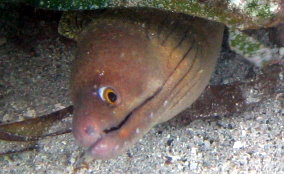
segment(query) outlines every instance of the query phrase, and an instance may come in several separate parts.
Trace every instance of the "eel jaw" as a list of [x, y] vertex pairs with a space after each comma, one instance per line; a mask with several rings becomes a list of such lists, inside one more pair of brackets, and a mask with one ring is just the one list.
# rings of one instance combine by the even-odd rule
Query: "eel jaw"
[[[129, 137], [121, 137], [121, 132], [122, 130], [126, 130], [125, 125], [130, 124], [132, 123], [128, 123], [130, 119], [130, 118], [135, 116], [136, 115], [132, 113], [134, 112], [130, 112], [125, 118], [125, 119], [120, 122], [117, 126], [107, 129], [106, 129], [102, 132], [104, 132], [88, 149], [89, 154], [95, 159], [106, 160], [114, 157], [120, 154], [121, 153], [131, 145], [135, 143], [133, 136], [134, 135], [128, 134], [131, 136]], [[129, 139], [129, 141], [126, 140]]]
[[135, 108], [116, 126], [112, 127], [113, 128], [104, 129], [101, 135], [94, 143], [90, 145], [88, 151], [91, 156], [96, 159], [106, 160], [117, 156], [122, 153], [126, 150], [143, 136], [152, 126], [156, 124], [154, 111], [151, 103], [153, 98], [158, 95], [161, 91], [162, 87], [159, 87], [154, 93]]
[[122, 123], [120, 123], [116, 126], [106, 129], [103, 131], [106, 135], [107, 134], [110, 132], [115, 131], [121, 128], [127, 121], [132, 114], [132, 112], [131, 112], [120, 122]]
[[73, 133], [78, 142], [84, 146], [88, 148], [86, 154], [91, 156], [91, 158], [104, 160], [112, 158], [117, 156], [125, 151], [138, 140], [155, 125], [157, 121], [157, 117], [154, 116], [158, 114], [156, 111], [160, 102], [154, 104], [153, 100], [162, 90], [162, 85], [151, 95], [131, 110], [118, 125], [108, 128], [100, 129], [96, 122], [89, 116], [84, 118], [84, 115], [78, 114], [81, 112], [73, 113], [76, 115], [81, 115], [81, 117], [74, 117], [73, 122]]

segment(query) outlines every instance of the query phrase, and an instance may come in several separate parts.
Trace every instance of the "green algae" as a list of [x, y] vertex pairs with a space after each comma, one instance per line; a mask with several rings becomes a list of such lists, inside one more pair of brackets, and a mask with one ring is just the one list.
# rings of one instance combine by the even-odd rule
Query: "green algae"
[[[281, 0], [247, 0], [243, 1], [239, 0], [211, 0], [207, 1], [193, 0], [63, 0], [13, 0], [9, 2], [24, 2], [37, 7], [41, 8], [64, 11], [69, 11], [63, 15], [58, 28], [59, 33], [69, 38], [76, 40], [76, 37], [84, 25], [84, 21], [91, 21], [90, 17], [86, 16], [78, 16], [74, 10], [88, 10], [118, 7], [145, 7], [156, 8], [178, 12], [200, 17], [220, 22], [235, 30], [229, 34], [231, 35], [230, 45], [233, 50], [246, 57], [250, 57], [255, 54], [260, 52], [265, 46], [241, 32], [236, 32], [236, 29], [244, 30], [245, 29], [254, 29], [264, 27], [268, 27], [278, 21], [284, 18], [283, 13], [281, 13], [282, 6], [281, 5]], [[74, 19], [78, 20], [74, 23], [81, 24], [76, 26], [72, 25]], [[8, 2], [8, 0], [0, 0], [0, 4], [3, 2]]]
[[273, 14], [271, 6], [273, 4], [266, 3], [262, 4], [261, 5], [260, 0], [251, 0], [251, 2], [248, 2], [245, 8], [246, 13], [250, 15], [251, 16], [256, 16], [262, 18], [270, 18], [274, 17], [274, 14]]
[[230, 30], [230, 37], [229, 41], [230, 47], [236, 50], [238, 50], [238, 52], [245, 56], [249, 56], [254, 55], [257, 51], [261, 49], [261, 45], [260, 42], [257, 41], [245, 34], [236, 30]]
[[[250, 26], [248, 27], [255, 26], [259, 27], [264, 25], [274, 18], [278, 16], [276, 14], [279, 7], [280, 2], [276, 1], [252, 0], [241, 1], [225, 0], [206, 1], [194, 0], [63, 0], [12, 0], [13, 3], [18, 2], [23, 2], [32, 5], [36, 7], [62, 11], [77, 10], [89, 10], [105, 8], [120, 7], [147, 7], [163, 9], [178, 12], [184, 13], [201, 17], [214, 20], [228, 25], [240, 28]], [[7, 0], [0, 0], [0, 2], [10, 2]]]
[[63, 0], [65, 1], [59, 0], [33, 0], [32, 4], [38, 7], [42, 8], [46, 8], [50, 9], [63, 11], [66, 10], [79, 10], [96, 9], [106, 7], [109, 1], [110, 0]]

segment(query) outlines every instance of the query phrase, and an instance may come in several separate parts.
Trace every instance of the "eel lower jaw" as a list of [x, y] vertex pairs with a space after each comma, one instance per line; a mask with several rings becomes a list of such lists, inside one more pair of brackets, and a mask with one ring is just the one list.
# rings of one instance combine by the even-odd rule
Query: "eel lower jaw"
[[89, 145], [88, 151], [91, 156], [95, 159], [106, 160], [112, 158], [116, 156], [124, 150], [124, 146], [126, 145], [123, 139], [120, 138], [119, 133], [119, 132], [127, 122], [132, 115], [133, 117], [133, 112], [130, 112], [118, 125], [104, 130], [100, 137], [90, 146]]

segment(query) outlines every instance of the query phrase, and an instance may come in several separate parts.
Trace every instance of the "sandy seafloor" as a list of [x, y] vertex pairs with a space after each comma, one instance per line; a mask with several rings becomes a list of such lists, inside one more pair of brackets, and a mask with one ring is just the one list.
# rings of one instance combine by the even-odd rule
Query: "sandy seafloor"
[[[231, 113], [225, 117], [218, 117], [211, 119], [188, 121], [186, 122], [182, 119], [178, 119], [189, 113], [184, 111], [178, 118], [156, 126], [148, 133], [134, 146], [125, 153], [115, 159], [104, 161], [99, 160], [90, 162], [80, 169], [75, 170], [75, 164], [79, 154], [84, 150], [78, 146], [71, 134], [67, 134], [51, 137], [38, 141], [39, 151], [33, 152], [27, 152], [11, 156], [0, 156], [0, 173], [6, 174], [43, 173], [53, 174], [66, 173], [96, 173], [100, 174], [119, 173], [254, 173], [284, 173], [284, 120], [283, 101], [273, 96], [260, 101], [250, 96], [244, 96], [258, 104], [241, 112]], [[28, 15], [21, 18], [26, 20], [19, 25], [21, 32], [14, 36], [5, 29], [1, 28], [0, 63], [0, 122], [17, 121], [49, 113], [56, 110], [61, 109], [71, 104], [68, 91], [68, 84], [71, 62], [74, 58], [75, 43], [57, 34], [57, 21], [52, 19], [47, 20], [41, 17], [30, 19]], [[225, 46], [220, 56], [220, 60], [215, 74], [212, 80], [213, 84], [229, 83], [242, 80], [246, 76], [252, 76], [260, 72], [240, 56], [230, 51]], [[283, 79], [283, 73], [278, 76]], [[276, 89], [280, 91], [284, 89]]]

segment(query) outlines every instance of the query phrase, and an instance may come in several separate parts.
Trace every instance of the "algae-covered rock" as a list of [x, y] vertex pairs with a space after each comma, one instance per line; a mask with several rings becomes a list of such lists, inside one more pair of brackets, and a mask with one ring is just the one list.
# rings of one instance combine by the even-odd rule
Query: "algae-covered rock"
[[[278, 52], [281, 48], [271, 51], [271, 49], [260, 43], [258, 41], [239, 31], [242, 30], [264, 28], [275, 26], [284, 21], [284, 4], [283, 0], [201, 0], [146, 0], [73, 0], [14, 0], [10, 1], [6, 0], [0, 0], [0, 2], [11, 2], [15, 3], [17, 2], [26, 3], [41, 8], [64, 11], [70, 11], [64, 14], [59, 26], [59, 32], [63, 35], [69, 38], [76, 39], [76, 35], [81, 31], [82, 26], [85, 26], [86, 22], [90, 22], [92, 17], [81, 12], [82, 10], [89, 10], [119, 7], [146, 7], [155, 8], [173, 11], [201, 17], [211, 20], [214, 20], [223, 23], [231, 29], [230, 45], [233, 50], [250, 60], [257, 59], [261, 56], [266, 58], [276, 55], [272, 52]], [[78, 26], [71, 25], [75, 19]], [[79, 10], [80, 12], [73, 12]]]
[[[200, 0], [147, 0], [148, 1], [142, 0], [63, 0], [13, 0], [12, 2], [23, 2], [42, 8], [65, 11], [70, 10], [89, 10], [114, 7], [148, 7], [169, 10], [184, 13], [218, 21], [227, 25], [243, 29], [264, 27], [268, 27], [276, 24], [283, 20], [284, 16], [284, 4], [282, 0], [206, 0], [208, 1]], [[1, 0], [0, 2], [11, 2], [7, 0]]]

